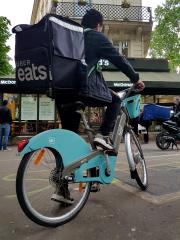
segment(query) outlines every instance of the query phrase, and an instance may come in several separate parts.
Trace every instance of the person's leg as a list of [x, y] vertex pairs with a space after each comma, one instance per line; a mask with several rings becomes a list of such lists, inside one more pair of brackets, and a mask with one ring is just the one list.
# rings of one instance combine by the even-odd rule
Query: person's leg
[[100, 132], [105, 136], [109, 135], [113, 130], [115, 123], [116, 119], [120, 112], [120, 107], [121, 101], [118, 95], [112, 91], [111, 90], [112, 97], [112, 101], [111, 103], [107, 105], [106, 111], [104, 116], [103, 121], [100, 127]]
[[94, 139], [94, 143], [95, 145], [105, 149], [113, 150], [112, 139], [111, 141], [110, 135], [113, 131], [117, 116], [120, 114], [120, 107], [121, 101], [118, 95], [112, 91], [112, 101], [111, 103], [107, 105], [106, 111], [104, 116], [103, 121], [101, 125], [99, 130], [101, 134], [97, 134]]
[[9, 136], [10, 132], [10, 124], [6, 123], [8, 124], [5, 124], [5, 129], [4, 127], [5, 132], [4, 135], [4, 139], [3, 150], [6, 150], [8, 145]]
[[144, 143], [148, 143], [149, 142], [149, 138], [148, 127], [146, 127], [146, 132], [148, 133], [144, 134]]
[[61, 122], [62, 128], [65, 129], [70, 130], [77, 133], [79, 128], [80, 122], [80, 118], [81, 118], [80, 114], [74, 111], [75, 110], [70, 108], [66, 109], [62, 109], [62, 104], [64, 104], [77, 101], [77, 99], [78, 99], [76, 95], [75, 96], [71, 96], [67, 98], [67, 96], [57, 95], [55, 98], [55, 100], [58, 112]]
[[81, 115], [78, 113], [72, 110], [64, 110], [60, 108], [58, 109], [60, 110], [58, 110], [61, 121], [62, 128], [65, 129], [72, 131], [77, 133], [79, 128], [80, 121]]

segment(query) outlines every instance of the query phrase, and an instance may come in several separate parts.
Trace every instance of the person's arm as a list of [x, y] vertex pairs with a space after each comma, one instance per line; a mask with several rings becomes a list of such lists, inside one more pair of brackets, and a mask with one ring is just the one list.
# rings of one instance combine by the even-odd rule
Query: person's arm
[[103, 58], [108, 60], [124, 73], [130, 80], [133, 84], [134, 83], [138, 82], [139, 78], [139, 74], [136, 72], [135, 72], [133, 68], [126, 58], [118, 53], [111, 43], [103, 34], [99, 34], [98, 44], [99, 46], [98, 50], [98, 54], [100, 58]]

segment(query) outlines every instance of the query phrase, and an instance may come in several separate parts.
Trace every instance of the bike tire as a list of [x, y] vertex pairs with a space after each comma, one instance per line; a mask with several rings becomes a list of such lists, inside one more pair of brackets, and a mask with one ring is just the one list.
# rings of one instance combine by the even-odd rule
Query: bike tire
[[[33, 152], [30, 152], [23, 157], [21, 161], [17, 172], [16, 183], [16, 192], [18, 200], [19, 203], [24, 213], [25, 213], [27, 217], [37, 224], [47, 227], [56, 227], [64, 224], [68, 222], [77, 216], [77, 215], [82, 209], [86, 203], [88, 199], [90, 193], [91, 183], [87, 183], [86, 186], [83, 191], [82, 196], [82, 197], [77, 204], [73, 206], [68, 210], [68, 207], [67, 210], [68, 212], [62, 216], [49, 217], [49, 216], [44, 215], [36, 210], [31, 204], [29, 198], [30, 200], [30, 193], [26, 192], [25, 177], [27, 173], [26, 173], [28, 170], [28, 166], [32, 160], [32, 156]], [[41, 207], [46, 204], [46, 200], [40, 202]], [[54, 156], [56, 159], [56, 155], [55, 152], [49, 149], [48, 149]], [[50, 201], [51, 204], [57, 204], [57, 202]], [[59, 212], [60, 207], [56, 205], [56, 210], [57, 208]], [[32, 179], [32, 183], [33, 181], [35, 179]], [[43, 178], [40, 180], [44, 180]]]
[[169, 135], [168, 132], [160, 132], [162, 133], [158, 133], [156, 137], [156, 144], [158, 148], [162, 150], [166, 150], [169, 149], [171, 142], [167, 140], [168, 141], [163, 140], [163, 136], [164, 137]]
[[[126, 133], [125, 138], [125, 140], [126, 152], [129, 164], [131, 176], [132, 179], [135, 179], [139, 187], [144, 191], [148, 188], [148, 177], [146, 164], [143, 152], [140, 144], [134, 132], [131, 130], [130, 132]], [[140, 168], [141, 166], [141, 170], [140, 172]], [[135, 145], [135, 150], [134, 148]]]

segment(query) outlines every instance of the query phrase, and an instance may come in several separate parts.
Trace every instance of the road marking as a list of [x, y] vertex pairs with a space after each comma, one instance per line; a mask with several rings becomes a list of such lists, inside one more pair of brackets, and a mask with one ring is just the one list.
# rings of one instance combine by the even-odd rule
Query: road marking
[[[6, 182], [15, 182], [16, 180], [16, 174], [10, 174], [8, 175], [3, 177], [2, 180]], [[51, 186], [49, 185], [44, 187], [28, 192], [28, 195], [31, 196], [37, 193], [41, 192], [50, 188]], [[46, 182], [50, 180], [49, 179], [37, 178], [30, 178], [25, 180], [32, 181], [42, 181]], [[17, 197], [16, 196], [16, 194], [11, 194], [13, 195], [5, 195], [4, 197], [9, 199]], [[30, 171], [33, 173], [43, 172], [47, 170], [40, 170], [38, 171]]]
[[[167, 203], [178, 200], [180, 199], [180, 192], [176, 192], [157, 196], [148, 192], [144, 192], [139, 190], [138, 187], [133, 186], [120, 180], [115, 178], [112, 183], [118, 187], [120, 187], [124, 190], [133, 194], [150, 203], [158, 205]], [[144, 156], [148, 159], [150, 159], [151, 160], [147, 162], [148, 169], [152, 171], [159, 170], [167, 171], [169, 170], [160, 169], [160, 167], [166, 166], [170, 168], [171, 171], [173, 166], [177, 169], [180, 169], [180, 161], [177, 160], [177, 156], [180, 156], [180, 153], [168, 154], [168, 151], [167, 154], [164, 154], [156, 156], [155, 155], [151, 156]], [[123, 160], [126, 163], [122, 162], [122, 160], [123, 156], [122, 155], [120, 161], [117, 161], [118, 168], [116, 168], [116, 172], [117, 171], [128, 173], [129, 171], [128, 165], [127, 161]], [[15, 181], [15, 178], [16, 174], [11, 174], [2, 178], [1, 179], [8, 182], [13, 181]], [[3, 196], [6, 198], [14, 198], [17, 196], [14, 194], [10, 195]], [[0, 160], [0, 162], [14, 161], [14, 160], [18, 161], [20, 159], [14, 159], [8, 160], [10, 159], [6, 160]], [[47, 188], [46, 187], [39, 189], [36, 190], [38, 192], [43, 191]], [[40, 180], [42, 181], [44, 179], [37, 179], [33, 178], [35, 179], [28, 179], [31, 180], [36, 180], [36, 181]], [[35, 194], [35, 190], [34, 193], [33, 191], [29, 193], [31, 194]], [[158, 159], [157, 163], [156, 164], [156, 159]], [[165, 159], [161, 159], [159, 158], [164, 158]], [[176, 157], [176, 160], [173, 158]]]
[[[28, 196], [32, 196], [37, 193], [41, 192], [50, 188], [51, 186], [48, 185], [48, 186], [41, 188], [40, 188], [36, 190], [31, 191], [27, 193]], [[8, 199], [17, 197], [17, 195], [15, 194], [11, 195], [5, 195], [4, 197]]]
[[[16, 179], [16, 174], [12, 173], [14, 174], [10, 174], [3, 177], [2, 180], [5, 181], [9, 182], [10, 181], [15, 181]], [[30, 179], [26, 178], [26, 180], [31, 180], [35, 181], [34, 180], [41, 181], [43, 181], [41, 180], [46, 181], [44, 180], [49, 181], [49, 179], [37, 178], [28, 178]], [[49, 170], [40, 170], [36, 171], [30, 171], [31, 173], [35, 173], [46, 172]]]
[[118, 179], [116, 179], [116, 182], [114, 182], [115, 185], [123, 189], [124, 190], [133, 194], [150, 203], [152, 203], [158, 205], [164, 204], [167, 203], [178, 200], [180, 199], [180, 192], [171, 193], [169, 194], [165, 194], [158, 196], [156, 196], [147, 192], [140, 191], [140, 190], [130, 185], [125, 183]]
[[19, 161], [19, 159], [12, 159], [14, 160], [10, 159], [5, 159], [7, 160], [0, 160], [0, 163], [6, 162]]
[[[10, 181], [15, 181], [16, 179], [16, 174], [12, 174], [5, 176], [1, 179], [4, 181], [10, 182], [8, 181], [12, 182]], [[14, 178], [13, 179], [13, 177], [14, 177]]]
[[[171, 156], [169, 157], [180, 156], [180, 153], [176, 154], [168, 154], [164, 155], [152, 156], [147, 156], [148, 160], [150, 158], [156, 158], [167, 157]], [[162, 160], [164, 160], [163, 158]], [[145, 156], [146, 158], [146, 155]]]

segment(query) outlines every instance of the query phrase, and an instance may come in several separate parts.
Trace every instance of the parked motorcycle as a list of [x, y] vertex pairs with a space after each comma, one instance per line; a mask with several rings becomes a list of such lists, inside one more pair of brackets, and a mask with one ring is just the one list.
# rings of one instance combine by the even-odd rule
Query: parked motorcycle
[[172, 117], [171, 120], [166, 121], [162, 123], [163, 130], [158, 134], [157, 133], [156, 140], [156, 144], [161, 150], [165, 150], [169, 149], [170, 145], [171, 146], [173, 150], [174, 145], [178, 150], [178, 147], [177, 142], [180, 141], [180, 111], [179, 113]]

